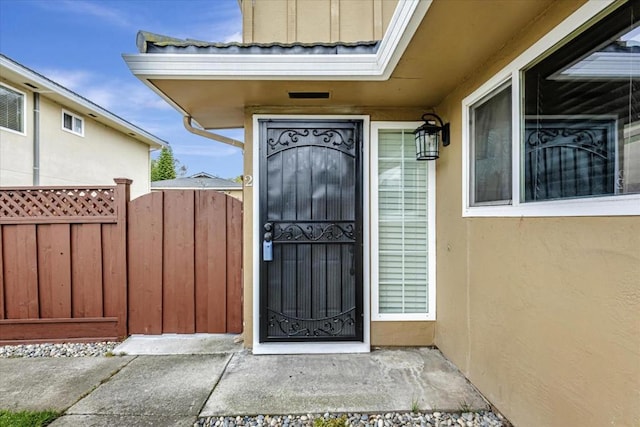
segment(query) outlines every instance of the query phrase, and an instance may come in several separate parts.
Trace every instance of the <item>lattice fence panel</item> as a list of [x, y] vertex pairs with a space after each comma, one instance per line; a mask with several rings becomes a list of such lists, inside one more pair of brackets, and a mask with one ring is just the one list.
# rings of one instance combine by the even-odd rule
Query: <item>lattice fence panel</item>
[[64, 188], [34, 187], [32, 188], [10, 189], [0, 189], [0, 223], [50, 223], [59, 222], [84, 223], [91, 222], [106, 223], [117, 222], [117, 212], [115, 200], [115, 187], [93, 188], [86, 189], [76, 188]]

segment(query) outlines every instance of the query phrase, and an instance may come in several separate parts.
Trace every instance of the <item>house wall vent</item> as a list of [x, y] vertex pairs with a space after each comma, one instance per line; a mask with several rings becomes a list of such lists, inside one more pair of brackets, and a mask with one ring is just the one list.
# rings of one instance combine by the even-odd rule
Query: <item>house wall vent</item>
[[328, 92], [288, 92], [288, 95], [290, 99], [326, 99], [330, 98], [330, 93]]

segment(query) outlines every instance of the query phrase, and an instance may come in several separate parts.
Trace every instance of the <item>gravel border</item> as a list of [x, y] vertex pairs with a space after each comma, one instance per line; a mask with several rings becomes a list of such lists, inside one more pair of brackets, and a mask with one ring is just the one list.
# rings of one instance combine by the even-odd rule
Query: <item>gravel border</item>
[[340, 427], [344, 426], [363, 427], [419, 426], [424, 427], [442, 427], [446, 426], [459, 427], [510, 427], [511, 425], [502, 415], [491, 411], [463, 412], [452, 413], [435, 411], [430, 413], [420, 412], [416, 413], [400, 412], [381, 414], [361, 414], [357, 413], [337, 414], [326, 413], [322, 415], [260, 415], [253, 417], [246, 416], [226, 417], [205, 417], [197, 420], [193, 427], [235, 427], [240, 426], [273, 427]]
[[94, 343], [78, 343], [36, 344], [14, 345], [0, 346], [0, 358], [26, 358], [49, 357], [90, 357], [113, 356], [113, 350], [121, 343], [117, 342], [96, 342]]

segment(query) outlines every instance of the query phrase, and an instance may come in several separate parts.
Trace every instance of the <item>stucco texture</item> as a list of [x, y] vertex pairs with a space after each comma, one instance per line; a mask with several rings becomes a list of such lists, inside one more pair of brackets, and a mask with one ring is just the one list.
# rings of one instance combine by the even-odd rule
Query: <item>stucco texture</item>
[[[98, 186], [114, 186], [113, 178], [125, 178], [132, 179], [131, 192], [132, 198], [148, 193], [150, 189], [150, 163], [149, 146], [94, 120], [87, 116], [80, 115], [84, 120], [84, 136], [77, 135], [62, 129], [62, 111], [65, 107], [41, 95], [40, 100], [40, 158], [39, 181], [41, 186], [71, 186], [75, 185]], [[0, 186], [33, 186], [33, 134], [32, 93], [26, 93], [26, 136], [0, 129]], [[64, 109], [74, 114], [73, 110]]]
[[438, 314], [435, 343], [468, 377], [493, 404], [517, 426], [556, 426], [593, 425], [640, 426], [640, 217], [462, 218], [461, 183], [462, 130], [461, 101], [465, 97], [577, 7], [579, 2], [560, 2], [533, 25], [521, 33], [446, 99], [436, 110], [451, 122], [452, 142], [437, 163], [437, 226]]
[[579, 425], [587, 418], [589, 425], [638, 425], [640, 394], [640, 221], [636, 218], [524, 218], [496, 219], [478, 218], [463, 220], [464, 240], [442, 232], [438, 249], [439, 285], [436, 345], [462, 369], [476, 386], [518, 426]]
[[123, 177], [134, 180], [131, 186], [132, 199], [150, 191], [149, 152], [148, 146], [89, 118], [84, 116], [85, 124], [84, 138], [61, 129], [61, 106], [41, 97], [41, 185], [73, 185], [79, 183], [87, 185], [113, 185], [113, 178]]

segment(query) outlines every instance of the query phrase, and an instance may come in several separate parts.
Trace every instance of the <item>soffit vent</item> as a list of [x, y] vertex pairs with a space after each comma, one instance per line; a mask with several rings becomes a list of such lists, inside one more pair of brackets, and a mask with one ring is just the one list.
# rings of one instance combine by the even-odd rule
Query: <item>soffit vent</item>
[[288, 95], [290, 99], [329, 99], [330, 97], [330, 93], [328, 92], [288, 92]]

